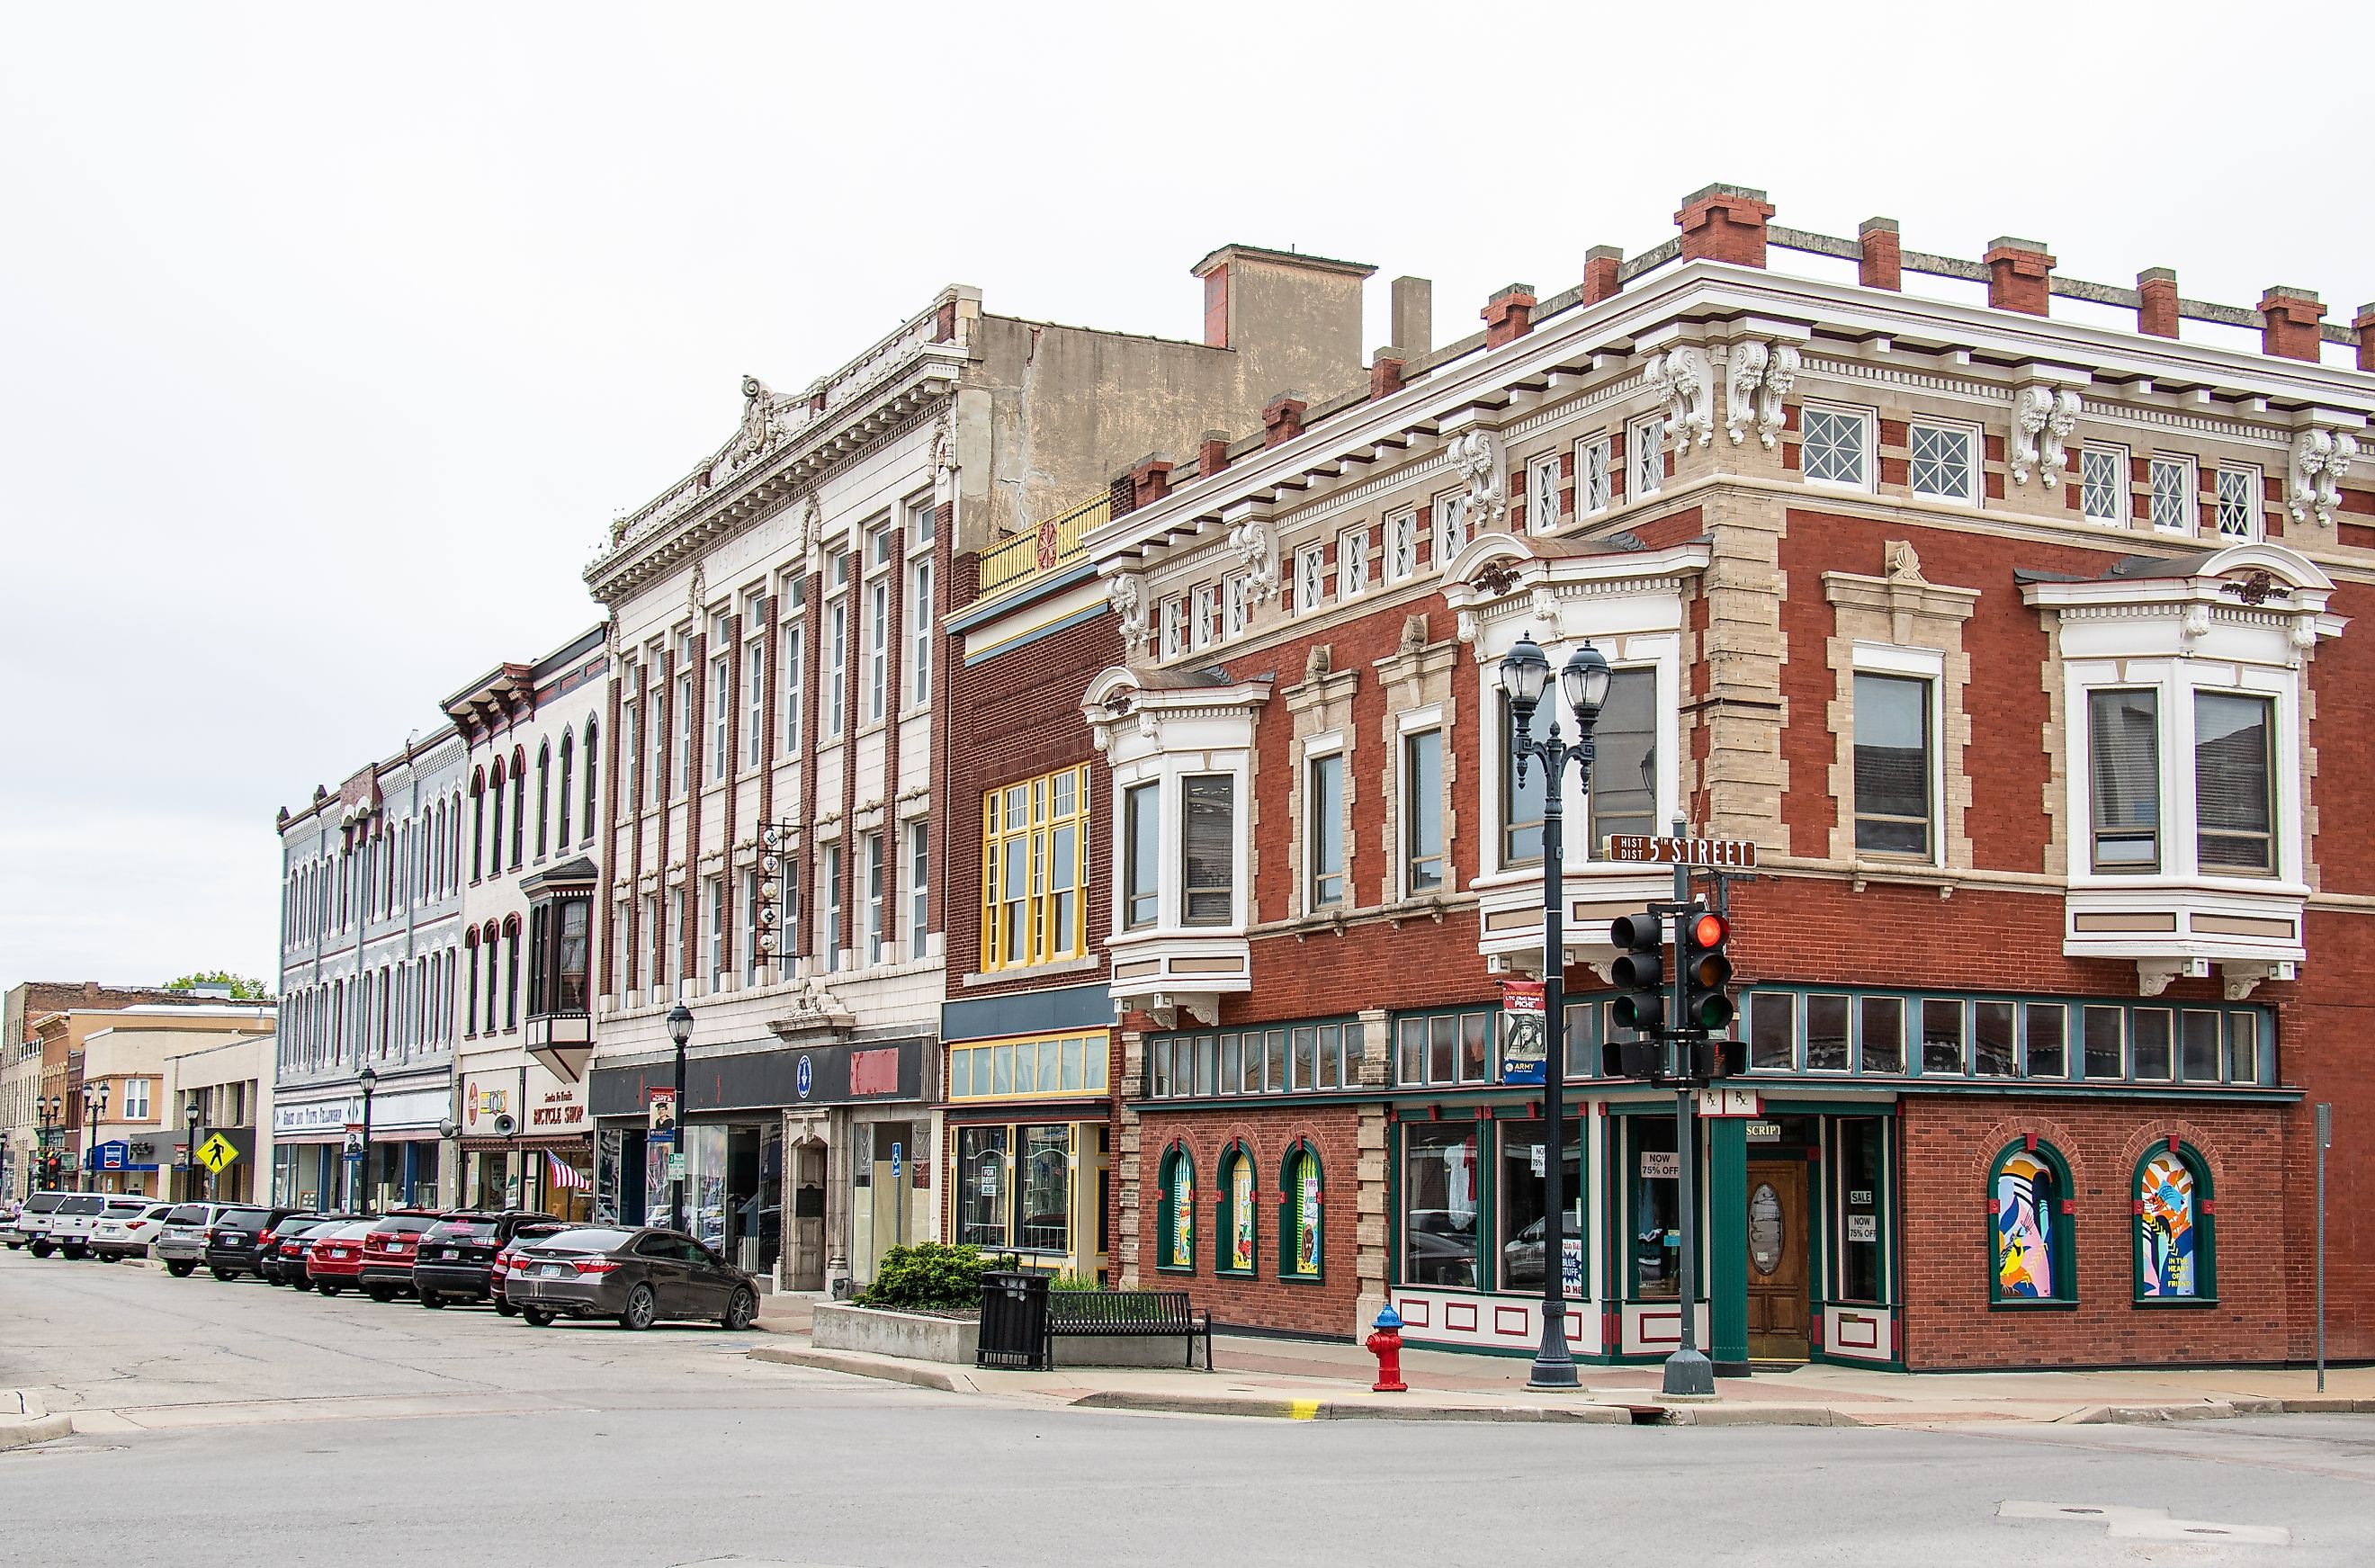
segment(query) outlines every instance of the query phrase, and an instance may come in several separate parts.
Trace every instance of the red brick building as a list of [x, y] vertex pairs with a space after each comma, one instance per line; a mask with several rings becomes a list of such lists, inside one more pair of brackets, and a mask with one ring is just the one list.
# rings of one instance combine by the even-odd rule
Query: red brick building
[[[1500, 983], [1541, 965], [1542, 774], [1514, 777], [1498, 663], [1526, 635], [1558, 663], [1589, 641], [1614, 667], [1589, 787], [1567, 778], [1568, 1236], [1580, 1238], [1567, 1329], [1579, 1357], [1660, 1357], [1676, 1343], [1680, 1161], [1698, 1173], [1702, 1341], [1719, 1365], [1817, 1357], [1915, 1368], [2287, 1361], [2310, 1352], [2311, 1104], [2352, 1126], [2375, 1114], [2351, 984], [2375, 935], [2366, 729], [2349, 695], [2375, 652], [2357, 619], [2375, 599], [2375, 492], [2351, 466], [2375, 398], [2375, 312], [2340, 330], [2304, 289], [2271, 289], [2254, 310], [2185, 301], [2161, 268], [2127, 289], [2062, 278], [2042, 244], [2003, 239], [1976, 263], [1903, 250], [1885, 218], [1848, 240], [1780, 228], [1761, 194], [1716, 185], [1685, 200], [1676, 238], [1635, 257], [1595, 249], [1578, 289], [1496, 292], [1478, 334], [1438, 348], [1406, 309], [1363, 392], [1275, 398], [1242, 440], [1207, 440], [1192, 467], [1147, 466], [1086, 544], [1116, 614], [1062, 634], [1066, 669], [1110, 637], [1120, 653], [1087, 684], [1093, 921], [1124, 1024], [1113, 1071], [1117, 1279], [1185, 1287], [1226, 1323], [1346, 1336], [1390, 1299], [1418, 1341], [1530, 1354], [1541, 1328], [1543, 1090], [1502, 1082]], [[1727, 882], [1747, 1071], [1678, 1155], [1671, 1094], [1597, 1073], [1611, 1018], [1609, 920], [1670, 894], [1670, 872], [1606, 859], [1606, 838], [1674, 822], [1760, 847], [1758, 874]], [[2337, 1356], [2375, 1356], [2375, 1188], [2362, 1162], [2334, 1163], [2329, 1338]], [[1043, 682], [982, 721], [1052, 768], [1083, 757], [1045, 728]]]

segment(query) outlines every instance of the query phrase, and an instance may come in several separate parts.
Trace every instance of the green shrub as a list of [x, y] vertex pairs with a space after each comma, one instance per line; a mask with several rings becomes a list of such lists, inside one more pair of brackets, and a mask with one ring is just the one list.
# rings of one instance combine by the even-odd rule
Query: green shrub
[[978, 1308], [981, 1299], [980, 1277], [985, 1266], [975, 1247], [933, 1242], [892, 1247], [881, 1258], [874, 1281], [859, 1299], [861, 1304], [897, 1310], [926, 1311], [959, 1311]]
[[1104, 1289], [1094, 1276], [1083, 1276], [1068, 1273], [1056, 1275], [1050, 1281], [1049, 1287], [1050, 1292], [1095, 1292]]

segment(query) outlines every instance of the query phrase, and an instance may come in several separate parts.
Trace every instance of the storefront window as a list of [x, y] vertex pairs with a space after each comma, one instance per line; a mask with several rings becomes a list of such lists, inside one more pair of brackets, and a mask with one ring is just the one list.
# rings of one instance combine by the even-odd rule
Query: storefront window
[[2208, 1172], [2192, 1149], [2180, 1143], [2150, 1152], [2138, 1164], [2133, 1205], [2137, 1222], [2136, 1299], [2156, 1303], [2205, 1302], [2215, 1299], [2213, 1214]]
[[1497, 1073], [1495, 1031], [1497, 1008], [1400, 1017], [1395, 1020], [1398, 1083], [1409, 1086], [1493, 1082]]
[[1474, 1125], [1408, 1124], [1404, 1129], [1404, 1168], [1402, 1186], [1403, 1282], [1410, 1285], [1472, 1289], [1477, 1283], [1479, 1194], [1477, 1130]]
[[1991, 1287], [1993, 1299], [2000, 1303], [2075, 1301], [2075, 1291], [2070, 1265], [2072, 1220], [2066, 1206], [2070, 1188], [2065, 1167], [2057, 1151], [2043, 1143], [2026, 1138], [2003, 1151], [1993, 1168], [1989, 1198], [1994, 1237], [1995, 1267]]
[[1318, 1156], [1308, 1143], [1300, 1143], [1290, 1152], [1282, 1168], [1281, 1278], [1315, 1280], [1321, 1277], [1323, 1266], [1322, 1180]]
[[1668, 1300], [1678, 1298], [1681, 1238], [1679, 1224], [1679, 1163], [1675, 1151], [1675, 1126], [1672, 1119], [1660, 1116], [1627, 1117], [1627, 1144], [1632, 1153], [1630, 1176], [1631, 1198], [1627, 1229], [1633, 1263], [1633, 1289], [1636, 1299]]
[[1254, 1270], [1257, 1242], [1257, 1173], [1251, 1156], [1242, 1145], [1235, 1145], [1223, 1154], [1220, 1166], [1222, 1210], [1217, 1238], [1219, 1250], [1215, 1267], [1222, 1273], [1250, 1274]]
[[1068, 1252], [1071, 1127], [1060, 1125], [1021, 1128], [1021, 1171], [1018, 1187], [1018, 1208], [1014, 1219], [1015, 1246], [1022, 1251]]
[[[1540, 1292], [1545, 1282], [1544, 1193], [1548, 1143], [1545, 1122], [1497, 1123], [1500, 1162], [1495, 1188], [1498, 1220], [1497, 1286], [1504, 1291]], [[1565, 1123], [1565, 1154], [1562, 1161], [1564, 1194], [1565, 1296], [1580, 1300], [1584, 1294], [1584, 1216], [1586, 1205], [1581, 1161], [1582, 1126], [1579, 1118]]]
[[960, 1128], [958, 1136], [957, 1174], [960, 1185], [957, 1202], [957, 1243], [987, 1249], [1002, 1249], [1008, 1244], [1004, 1211], [1008, 1129], [1002, 1126]]
[[1164, 1155], [1161, 1172], [1162, 1186], [1158, 1208], [1158, 1268], [1168, 1271], [1194, 1272], [1195, 1173], [1192, 1158], [1184, 1146], [1175, 1144]]
[[1879, 1117], [1843, 1118], [1837, 1125], [1841, 1190], [1840, 1296], [1844, 1301], [1875, 1303], [1884, 1301], [1880, 1206], [1884, 1185], [1882, 1133], [1885, 1123]]

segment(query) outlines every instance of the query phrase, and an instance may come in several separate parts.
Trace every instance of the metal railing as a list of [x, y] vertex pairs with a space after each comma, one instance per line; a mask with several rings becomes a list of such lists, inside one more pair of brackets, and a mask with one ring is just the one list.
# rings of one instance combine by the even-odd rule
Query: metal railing
[[976, 599], [986, 599], [1012, 590], [1039, 576], [1069, 565], [1082, 557], [1084, 535], [1110, 520], [1111, 493], [1101, 492], [1091, 500], [1040, 522], [1034, 527], [981, 552]]

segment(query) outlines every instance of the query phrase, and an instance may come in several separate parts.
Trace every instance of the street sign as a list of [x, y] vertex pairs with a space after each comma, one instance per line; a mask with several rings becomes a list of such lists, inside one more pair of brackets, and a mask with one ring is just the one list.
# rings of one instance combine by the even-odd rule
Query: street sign
[[668, 1156], [667, 1166], [668, 1179], [672, 1182], [684, 1180], [687, 1173], [687, 1164], [686, 1156], [680, 1152], [672, 1152]]
[[210, 1172], [219, 1174], [240, 1158], [234, 1146], [218, 1131], [198, 1148], [197, 1158]]
[[1735, 839], [1707, 839], [1659, 835], [1611, 834], [1608, 840], [1608, 858], [1620, 862], [1666, 864], [1720, 868], [1754, 869], [1757, 864], [1757, 846], [1754, 841]]

